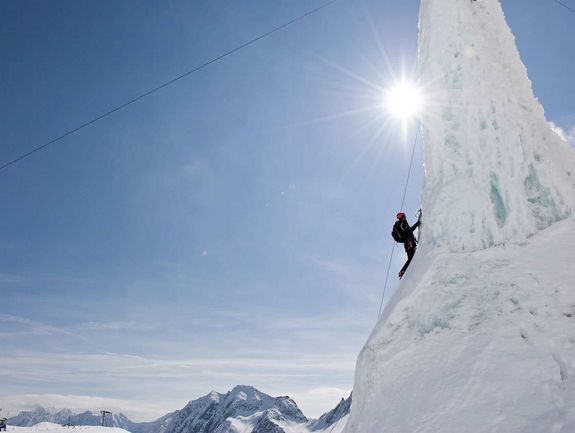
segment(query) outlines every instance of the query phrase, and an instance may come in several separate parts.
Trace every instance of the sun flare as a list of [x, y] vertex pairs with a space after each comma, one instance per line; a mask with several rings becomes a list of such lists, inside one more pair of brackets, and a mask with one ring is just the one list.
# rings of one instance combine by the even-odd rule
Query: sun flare
[[423, 99], [422, 92], [416, 84], [403, 80], [385, 92], [385, 107], [392, 116], [404, 121], [420, 113], [423, 107]]

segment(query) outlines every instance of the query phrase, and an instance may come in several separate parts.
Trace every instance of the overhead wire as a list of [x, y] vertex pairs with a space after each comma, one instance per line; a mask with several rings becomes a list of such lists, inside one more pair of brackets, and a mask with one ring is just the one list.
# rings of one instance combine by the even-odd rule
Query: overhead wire
[[[72, 134], [91, 125], [132, 104], [190, 75], [203, 69], [208, 66], [221, 60], [228, 56], [261, 40], [329, 6], [338, 0], [331, 0], [311, 10], [248, 41], [196, 67], [158, 86], [151, 89], [128, 101], [100, 115], [93, 119], [82, 124], [47, 142], [42, 144], [23, 154], [1, 165], [0, 166], [0, 171], [55, 143]], [[560, 0], [552, 0], [556, 3], [574, 13], [575, 10]]]
[[205, 68], [210, 65], [219, 61], [293, 24], [334, 4], [337, 0], [331, 0], [323, 4], [298, 16], [297, 17], [266, 32], [224, 53], [209, 60], [178, 76], [169, 80], [158, 86], [146, 91], [138, 96], [100, 115], [93, 119], [82, 124], [47, 142], [42, 144], [23, 154], [1, 165], [0, 166], [0, 171], [5, 169], [12, 165], [45, 148], [56, 143], [64, 138], [69, 136], [113, 114], [144, 98], [161, 90], [188, 76]]
[[552, 0], [556, 3], [567, 9], [572, 12], [575, 13], [575, 9], [571, 7], [563, 2], [559, 0]]
[[[401, 203], [400, 210], [402, 210], [405, 203], [406, 196], [410, 179], [416, 147], [418, 140], [421, 126], [421, 122], [419, 119], [418, 123], [414, 141], [413, 143], [411, 156], [407, 175], [406, 179]], [[396, 243], [394, 240], [392, 247], [388, 264], [387, 269], [381, 300], [378, 313], [378, 319], [380, 318], [387, 287], [388, 285], [390, 271], [393, 259]]]

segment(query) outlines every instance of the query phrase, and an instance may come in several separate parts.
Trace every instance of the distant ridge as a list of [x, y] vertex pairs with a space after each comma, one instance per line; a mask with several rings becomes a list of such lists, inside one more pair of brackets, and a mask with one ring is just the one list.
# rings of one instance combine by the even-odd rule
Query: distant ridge
[[[184, 408], [167, 414], [151, 422], [136, 423], [121, 413], [113, 414], [108, 420], [109, 427], [118, 427], [133, 433], [234, 433], [238, 431], [253, 433], [287, 433], [286, 426], [301, 425], [301, 432], [320, 432], [330, 427], [348, 414], [351, 403], [351, 396], [346, 400], [342, 399], [336, 407], [322, 415], [318, 420], [309, 420], [289, 396], [274, 397], [264, 393], [251, 386], [240, 385], [223, 394], [215, 391], [189, 402]], [[28, 427], [44, 422], [59, 424], [86, 425], [91, 426], [100, 425], [101, 420], [100, 416], [89, 411], [75, 413], [69, 409], [38, 407], [29, 411], [24, 411], [8, 420], [8, 425]]]

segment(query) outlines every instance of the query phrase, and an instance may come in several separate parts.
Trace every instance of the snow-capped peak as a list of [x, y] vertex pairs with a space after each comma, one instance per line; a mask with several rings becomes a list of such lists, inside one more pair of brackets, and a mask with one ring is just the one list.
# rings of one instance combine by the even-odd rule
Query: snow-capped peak
[[207, 396], [209, 400], [219, 402], [221, 397], [221, 396], [218, 392], [214, 391], [211, 391]]

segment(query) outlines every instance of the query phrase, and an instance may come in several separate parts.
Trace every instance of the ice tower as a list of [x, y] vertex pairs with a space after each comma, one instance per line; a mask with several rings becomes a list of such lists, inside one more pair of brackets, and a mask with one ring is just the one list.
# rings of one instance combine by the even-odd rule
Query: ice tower
[[344, 433], [575, 433], [575, 220], [575, 150], [552, 131], [536, 98], [498, 0], [422, 0], [420, 14], [420, 77], [429, 101], [422, 117], [425, 175], [422, 201], [425, 215], [421, 248], [396, 294], [389, 302], [358, 358], [351, 414]]
[[445, 246], [451, 251], [472, 251], [511, 241], [520, 242], [537, 231], [571, 215], [575, 208], [575, 161], [572, 150], [548, 126], [543, 109], [533, 95], [529, 80], [498, 0], [422, 0], [420, 15], [420, 76], [429, 98], [429, 104], [422, 117], [424, 137], [425, 180], [423, 203], [427, 216], [426, 241], [435, 246]]

